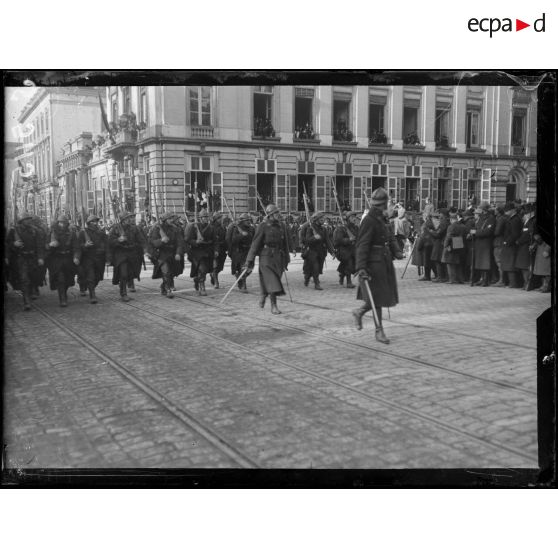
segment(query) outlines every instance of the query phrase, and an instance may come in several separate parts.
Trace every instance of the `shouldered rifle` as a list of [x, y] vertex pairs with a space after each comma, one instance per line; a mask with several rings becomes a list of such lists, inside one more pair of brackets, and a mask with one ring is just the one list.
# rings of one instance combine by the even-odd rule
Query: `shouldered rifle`
[[197, 241], [201, 243], [204, 239], [199, 228], [198, 219], [198, 213], [197, 209], [198, 201], [198, 196], [197, 181], [195, 181], [194, 184], [195, 197], [194, 212], [194, 223], [197, 233]]
[[117, 201], [115, 197], [111, 201], [111, 203], [112, 207], [115, 218], [115, 224], [118, 228], [120, 235], [121, 236], [125, 236], [120, 213], [117, 205]]
[[263, 200], [262, 200], [260, 195], [259, 192], [256, 191], [256, 195], [259, 203], [262, 208], [263, 211], [265, 216], [267, 216], [267, 212], [264, 203], [263, 205]]
[[234, 221], [236, 221], [235, 217], [233, 213], [228, 205], [226, 198], [223, 193], [222, 196], [222, 197], [226, 207], [229, 213], [230, 218]]
[[[336, 189], [335, 182], [333, 179], [332, 189], [336, 203], [339, 214], [341, 220], [341, 224], [345, 223], [344, 222], [343, 215], [338, 197], [337, 191]], [[352, 241], [356, 240], [354, 235], [350, 229], [347, 222], [347, 224], [346, 229], [350, 240]]]
[[235, 223], [236, 221], [236, 216], [235, 201], [235, 197], [234, 194], [232, 198], [233, 210], [233, 216]]
[[365, 198], [366, 203], [369, 209], [371, 208], [371, 204], [367, 195], [366, 192], [365, 188], [364, 187], [363, 191]]
[[55, 242], [57, 241], [55, 233], [55, 229], [58, 218], [60, 207], [61, 196], [62, 194], [62, 190], [60, 189], [57, 195], [57, 198], [54, 210], [54, 215], [53, 220], [51, 223], [51, 233], [50, 242]]
[[319, 235], [311, 221], [309, 208], [308, 201], [308, 197], [306, 187], [304, 181], [303, 183], [303, 190], [304, 188], [303, 196], [306, 218], [315, 236], [319, 236]]
[[84, 207], [82, 205], [81, 210], [82, 222], [82, 226], [84, 233], [86, 243], [90, 243], [92, 241], [91, 240], [87, 232], [86, 223], [86, 212]]

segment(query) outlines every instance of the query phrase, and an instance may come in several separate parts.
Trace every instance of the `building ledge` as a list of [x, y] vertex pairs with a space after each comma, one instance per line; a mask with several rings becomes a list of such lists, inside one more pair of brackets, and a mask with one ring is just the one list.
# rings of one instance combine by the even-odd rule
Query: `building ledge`
[[278, 137], [272, 137], [256, 136], [252, 135], [252, 140], [255, 141], [266, 143], [267, 142], [280, 142], [282, 138]]
[[393, 144], [388, 143], [384, 143], [368, 142], [368, 146], [369, 148], [378, 149], [384, 149], [388, 150], [392, 149], [393, 145]]
[[321, 141], [320, 139], [307, 139], [293, 138], [293, 143], [300, 144], [305, 144], [318, 145], [322, 142]]
[[355, 146], [355, 148], [358, 144], [358, 142], [354, 141], [347, 141], [337, 140], [333, 140], [332, 143], [333, 146], [337, 146], [335, 145], [342, 146]]
[[421, 151], [425, 150], [425, 146], [423, 145], [418, 144], [412, 145], [408, 144], [410, 145], [403, 145], [403, 150], [417, 150]]
[[437, 152], [457, 152], [457, 148], [453, 147], [436, 147], [435, 150]]
[[486, 149], [474, 147], [468, 147], [470, 148], [466, 148], [466, 152], [469, 153], [486, 153]]

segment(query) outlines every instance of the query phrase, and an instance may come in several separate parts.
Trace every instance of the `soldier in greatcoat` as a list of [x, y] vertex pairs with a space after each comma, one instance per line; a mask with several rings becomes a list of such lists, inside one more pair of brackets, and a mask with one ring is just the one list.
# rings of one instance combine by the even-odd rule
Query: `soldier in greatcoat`
[[501, 266], [502, 271], [507, 273], [509, 282], [507, 287], [514, 288], [519, 288], [517, 273], [515, 262], [517, 250], [517, 241], [521, 235], [523, 226], [522, 221], [518, 214], [514, 202], [507, 202], [504, 209], [506, 217], [504, 224], [502, 239]]
[[319, 277], [323, 272], [323, 267], [328, 251], [328, 232], [323, 225], [323, 213], [315, 213], [311, 218], [309, 223], [304, 225], [301, 231], [302, 246], [304, 257], [303, 271], [304, 279], [304, 285], [308, 286], [310, 278], [312, 278], [315, 290], [323, 290], [320, 284]]
[[67, 307], [67, 289], [71, 286], [75, 286], [75, 277], [79, 263], [79, 247], [76, 228], [70, 226], [69, 219], [65, 216], [61, 216], [53, 226], [51, 232], [50, 241], [48, 245], [48, 253], [46, 261], [49, 274], [50, 289], [58, 291], [60, 307]]
[[32, 224], [32, 216], [27, 213], [22, 213], [18, 220], [17, 224], [8, 231], [6, 239], [6, 253], [8, 261], [10, 283], [14, 289], [22, 291], [24, 310], [31, 310], [30, 302], [36, 282], [36, 278], [40, 267], [44, 266], [45, 250], [44, 238]]
[[[227, 227], [226, 242], [228, 251], [231, 262], [231, 273], [238, 279], [246, 262], [246, 259], [254, 237], [255, 231], [251, 218], [246, 212], [240, 215], [237, 223], [232, 223]], [[244, 276], [238, 283], [238, 287], [241, 292], [247, 293], [246, 283], [246, 279]]]
[[91, 304], [95, 304], [98, 302], [95, 290], [99, 282], [103, 280], [108, 251], [108, 239], [106, 234], [99, 226], [99, 217], [92, 215], [87, 218], [86, 227], [79, 231], [78, 236], [79, 256], [80, 266], [82, 270], [85, 286], [88, 290]]
[[141, 271], [142, 258], [145, 247], [145, 239], [134, 222], [135, 216], [131, 213], [124, 213], [120, 219], [120, 223], [115, 224], [112, 228], [110, 232], [108, 241], [111, 252], [111, 258], [114, 269], [112, 281], [113, 286], [118, 284], [121, 300], [127, 302], [131, 300], [127, 293], [127, 288], [129, 281], [135, 279], [139, 280]]
[[339, 276], [339, 284], [342, 286], [346, 278], [346, 288], [354, 288], [355, 286], [352, 282], [352, 275], [355, 271], [356, 239], [358, 235], [359, 224], [359, 220], [356, 212], [346, 212], [343, 216], [345, 222], [338, 225], [333, 234], [333, 245], [340, 263], [337, 269]]
[[200, 296], [207, 296], [205, 288], [206, 275], [211, 271], [214, 254], [214, 230], [209, 223], [209, 216], [207, 210], [203, 209], [199, 214], [199, 222], [195, 223], [191, 223], [186, 226], [184, 235], [185, 241], [188, 251], [188, 258], [191, 263], [190, 277], [194, 279], [195, 288]]
[[473, 228], [469, 232], [472, 238], [474, 249], [474, 269], [480, 272], [480, 279], [472, 284], [475, 286], [489, 287], [490, 283], [490, 272], [492, 264], [493, 239], [495, 230], [496, 220], [495, 216], [489, 211], [489, 203], [484, 201], [479, 204], [478, 210], [480, 213], [478, 220]]
[[[375, 314], [377, 318], [375, 335], [378, 342], [390, 343], [384, 332], [382, 322], [382, 307], [394, 307], [398, 302], [398, 293], [393, 258], [402, 259], [403, 255], [395, 239], [393, 231], [387, 218], [387, 210], [388, 194], [381, 186], [372, 193], [371, 200], [372, 206], [367, 215], [362, 219], [356, 243], [356, 267], [358, 271], [360, 284], [357, 290], [357, 300], [364, 300], [364, 305], [353, 312], [357, 329], [362, 329], [362, 316], [371, 309], [373, 303], [376, 310]], [[369, 297], [365, 282], [369, 283], [373, 301]]]
[[163, 279], [160, 288], [162, 295], [168, 298], [174, 298], [173, 289], [174, 283], [173, 278], [181, 274], [184, 268], [184, 241], [181, 229], [173, 222], [175, 216], [170, 213], [165, 213], [161, 219], [161, 223], [154, 226], [149, 235], [148, 244], [148, 252], [153, 262], [153, 270], [152, 279]]
[[223, 215], [219, 213], [215, 213], [213, 217], [211, 225], [213, 229], [214, 238], [213, 247], [213, 254], [210, 277], [210, 280], [215, 289], [219, 289], [219, 282], [218, 275], [223, 269], [227, 254], [226, 239], [226, 226], [223, 221], [224, 219]]
[[271, 204], [266, 207], [266, 216], [257, 228], [246, 261], [246, 267], [250, 272], [254, 267], [255, 256], [259, 256], [259, 275], [261, 292], [260, 307], [264, 308], [267, 297], [270, 296], [271, 312], [276, 315], [281, 313], [277, 306], [277, 297], [285, 294], [281, 280], [283, 272], [287, 270], [290, 259], [290, 247], [287, 230], [281, 221], [281, 215], [279, 210], [275, 205]]
[[[39, 288], [46, 285], [46, 267], [44, 264], [37, 266], [32, 275], [31, 300], [35, 300], [40, 294]], [[39, 238], [39, 243], [41, 243], [43, 247], [46, 247], [49, 229], [47, 225], [43, 219], [36, 215], [32, 215], [31, 223], [35, 229]]]

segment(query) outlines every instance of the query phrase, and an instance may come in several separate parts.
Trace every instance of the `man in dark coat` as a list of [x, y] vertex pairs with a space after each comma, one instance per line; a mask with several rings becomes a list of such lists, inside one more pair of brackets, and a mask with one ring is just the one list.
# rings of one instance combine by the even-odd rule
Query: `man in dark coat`
[[[39, 287], [46, 285], [46, 266], [44, 265], [38, 265], [32, 275], [31, 296], [31, 300], [35, 300], [40, 294]], [[32, 226], [34, 227], [38, 235], [38, 241], [44, 248], [46, 245], [49, 231], [47, 225], [43, 219], [36, 215], [33, 215], [31, 221]]]
[[481, 276], [480, 280], [472, 284], [478, 286], [488, 287], [490, 284], [490, 273], [492, 261], [493, 240], [496, 222], [496, 219], [489, 210], [489, 203], [484, 201], [479, 204], [478, 210], [480, 214], [475, 226], [470, 232], [474, 245], [474, 269], [480, 272]]
[[219, 285], [218, 274], [223, 270], [225, 261], [227, 256], [226, 237], [226, 226], [223, 221], [224, 217], [219, 213], [215, 213], [213, 217], [211, 225], [214, 231], [213, 256], [210, 276], [210, 280], [215, 289], [219, 289]]
[[424, 276], [418, 279], [420, 281], [431, 281], [432, 277], [431, 278], [432, 268], [431, 256], [433, 245], [433, 241], [430, 229], [435, 227], [433, 226], [431, 214], [428, 214], [420, 229], [420, 235], [416, 241], [417, 243], [416, 250], [422, 257], [422, 263], [424, 267]]
[[[375, 307], [377, 319], [376, 326], [376, 340], [383, 343], [389, 343], [382, 326], [382, 307], [392, 307], [398, 303], [398, 293], [393, 258], [402, 259], [403, 255], [399, 248], [387, 218], [387, 208], [388, 196], [386, 191], [380, 187], [373, 192], [371, 199], [372, 207], [368, 213], [361, 222], [356, 243], [356, 267], [358, 271], [360, 284], [357, 293], [357, 299], [365, 301], [364, 306], [352, 312], [358, 329], [362, 329], [362, 318], [366, 312], [372, 309], [372, 303]], [[373, 300], [369, 298], [365, 282], [369, 283]]]
[[442, 262], [448, 266], [449, 284], [463, 284], [463, 278], [461, 274], [461, 264], [464, 247], [464, 240], [466, 232], [466, 227], [458, 218], [458, 213], [450, 213], [450, 224], [448, 227], [446, 236], [444, 240], [444, 250], [442, 256]]
[[120, 296], [122, 301], [127, 302], [131, 300], [127, 293], [127, 287], [130, 279], [139, 279], [140, 275], [142, 262], [140, 256], [143, 252], [145, 248], [143, 235], [133, 221], [135, 217], [132, 213], [124, 213], [121, 218], [119, 223], [115, 224], [111, 229], [108, 240], [111, 253], [112, 264], [114, 267], [112, 282], [113, 285], [119, 285]]
[[6, 242], [7, 253], [10, 269], [9, 278], [14, 290], [21, 290], [23, 297], [24, 310], [31, 310], [30, 301], [33, 291], [36, 276], [40, 267], [44, 266], [45, 250], [44, 238], [32, 224], [32, 216], [27, 213], [23, 213], [18, 220], [17, 224], [8, 231]]
[[505, 223], [507, 219], [504, 213], [504, 205], [497, 205], [495, 213], [495, 226], [493, 242], [493, 256], [498, 272], [498, 281], [493, 285], [496, 287], [505, 287], [504, 276], [501, 265], [501, 255], [503, 244], [503, 236]]
[[249, 251], [246, 260], [246, 267], [250, 272], [254, 267], [255, 256], [259, 256], [259, 275], [261, 292], [260, 307], [264, 309], [266, 298], [270, 297], [272, 315], [281, 313], [277, 306], [277, 297], [285, 294], [281, 280], [283, 272], [287, 270], [290, 259], [290, 247], [287, 230], [281, 221], [281, 215], [279, 210], [275, 205], [271, 204], [266, 207], [266, 218], [258, 225]]
[[433, 246], [431, 254], [431, 262], [435, 265], [436, 271], [436, 278], [431, 280], [434, 282], [447, 282], [447, 274], [446, 265], [442, 261], [443, 247], [445, 238], [449, 224], [449, 210], [444, 208], [439, 209], [439, 223], [437, 228], [433, 225], [428, 228], [433, 241]]
[[323, 224], [323, 214], [319, 213], [315, 213], [311, 218], [309, 224], [302, 229], [302, 246], [304, 257], [303, 271], [304, 277], [304, 285], [308, 286], [310, 278], [313, 277], [314, 285], [316, 290], [323, 290], [320, 284], [319, 277], [323, 272], [323, 267], [328, 251], [328, 233]]
[[515, 264], [517, 272], [522, 275], [523, 281], [523, 288], [527, 291], [534, 262], [534, 254], [530, 248], [532, 246], [535, 232], [535, 210], [534, 205], [529, 203], [523, 207], [523, 213], [522, 222], [523, 226], [521, 234], [517, 241], [517, 250]]
[[92, 215], [87, 218], [86, 227], [78, 232], [79, 257], [80, 265], [83, 274], [85, 285], [89, 292], [90, 299], [90, 303], [95, 304], [98, 302], [95, 291], [96, 287], [101, 280], [103, 280], [108, 251], [108, 239], [104, 231], [99, 228], [99, 217]]
[[354, 288], [351, 277], [355, 270], [355, 251], [356, 239], [358, 234], [359, 224], [358, 218], [356, 212], [346, 212], [343, 216], [345, 223], [340, 223], [335, 229], [333, 236], [333, 245], [340, 263], [337, 269], [339, 276], [339, 284], [342, 285], [346, 277], [346, 288]]
[[184, 241], [182, 232], [179, 227], [173, 223], [175, 216], [170, 213], [165, 213], [161, 219], [161, 223], [154, 226], [149, 235], [148, 244], [148, 251], [153, 262], [153, 270], [152, 279], [163, 279], [160, 287], [162, 295], [174, 299], [173, 288], [174, 283], [173, 278], [181, 274], [184, 268]]
[[79, 263], [79, 248], [76, 230], [70, 226], [69, 219], [65, 216], [61, 216], [53, 226], [51, 233], [51, 238], [48, 245], [49, 251], [47, 258], [47, 265], [49, 273], [50, 290], [58, 290], [60, 306], [67, 307], [67, 289], [71, 286], [75, 286], [75, 277]]
[[[228, 251], [231, 261], [231, 273], [238, 279], [246, 262], [246, 259], [254, 237], [255, 230], [252, 224], [252, 219], [246, 212], [240, 215], [237, 224], [232, 223], [227, 227], [226, 242]], [[246, 279], [244, 276], [238, 283], [238, 287], [241, 292], [247, 293], [246, 283]]]
[[214, 255], [214, 229], [209, 223], [209, 216], [207, 210], [203, 209], [198, 215], [199, 219], [199, 223], [191, 223], [187, 225], [184, 233], [185, 243], [188, 248], [188, 256], [191, 266], [190, 277], [194, 279], [195, 288], [200, 296], [207, 296], [205, 288], [206, 275], [210, 272]]
[[509, 281], [508, 287], [513, 288], [519, 288], [517, 273], [515, 265], [515, 261], [517, 249], [517, 242], [522, 232], [522, 221], [517, 212], [516, 205], [512, 202], [507, 202], [504, 210], [507, 218], [504, 225], [502, 241], [501, 264], [502, 271], [507, 273]]

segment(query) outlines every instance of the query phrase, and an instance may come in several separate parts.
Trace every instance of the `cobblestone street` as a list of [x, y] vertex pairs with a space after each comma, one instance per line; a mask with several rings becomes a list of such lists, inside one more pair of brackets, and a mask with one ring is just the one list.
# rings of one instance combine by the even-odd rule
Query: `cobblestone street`
[[258, 308], [257, 272], [248, 279], [249, 294], [233, 292], [222, 307], [218, 304], [234, 281], [227, 266], [221, 276], [221, 290], [208, 289], [208, 298], [197, 297], [188, 269], [176, 281], [176, 299], [162, 298], [148, 266], [130, 303], [119, 302], [117, 290], [106, 277], [98, 289], [99, 304], [93, 305], [71, 288], [68, 308], [59, 308], [56, 294], [44, 287], [31, 312], [23, 312], [19, 293], [7, 291], [4, 336], [4, 421], [5, 467], [12, 468], [133, 467], [387, 468], [537, 467], [536, 319], [550, 304], [550, 294], [506, 288], [487, 288], [418, 282], [416, 268], [411, 265], [401, 281], [405, 260], [396, 263], [400, 304], [384, 316], [389, 345], [376, 343], [371, 315], [367, 315], [362, 332], [355, 329], [350, 311], [358, 306], [354, 291], [338, 285], [335, 261], [328, 259], [320, 292], [303, 286], [300, 255], [289, 265], [288, 280], [293, 302], [288, 295], [279, 300], [280, 316]]

